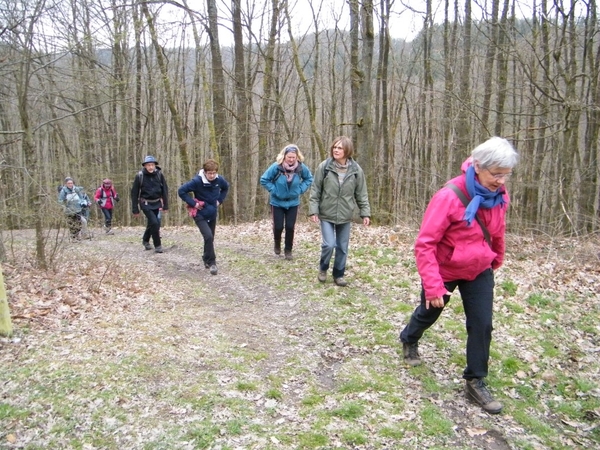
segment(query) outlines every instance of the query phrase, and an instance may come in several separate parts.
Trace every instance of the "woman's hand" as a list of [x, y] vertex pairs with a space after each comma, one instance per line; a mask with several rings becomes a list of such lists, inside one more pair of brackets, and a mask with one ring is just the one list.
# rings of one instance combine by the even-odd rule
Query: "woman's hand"
[[364, 217], [363, 220], [363, 225], [365, 226], [369, 226], [370, 224], [370, 218], [368, 217]]
[[[444, 297], [437, 297], [439, 298], [426, 299], [426, 309], [429, 309], [430, 304], [432, 307], [439, 308], [443, 308], [445, 305], [444, 301]], [[445, 295], [446, 296], [451, 296], [452, 294], [453, 293], [447, 291]]]
[[310, 216], [310, 220], [314, 223], [319, 223], [319, 219], [317, 214]]

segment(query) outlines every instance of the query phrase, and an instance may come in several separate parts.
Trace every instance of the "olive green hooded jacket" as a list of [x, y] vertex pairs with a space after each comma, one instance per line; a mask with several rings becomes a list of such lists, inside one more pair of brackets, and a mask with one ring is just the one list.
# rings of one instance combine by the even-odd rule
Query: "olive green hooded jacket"
[[365, 176], [363, 170], [355, 160], [348, 158], [349, 165], [346, 175], [342, 184], [340, 186], [338, 175], [332, 157], [320, 163], [315, 173], [313, 183], [311, 187], [309, 203], [309, 216], [318, 215], [319, 219], [336, 224], [348, 223], [352, 221], [356, 209], [358, 207], [360, 218], [371, 216]]

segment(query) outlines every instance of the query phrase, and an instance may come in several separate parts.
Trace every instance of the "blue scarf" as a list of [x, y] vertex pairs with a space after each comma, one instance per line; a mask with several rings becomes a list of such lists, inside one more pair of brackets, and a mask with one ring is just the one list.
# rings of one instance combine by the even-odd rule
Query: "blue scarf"
[[505, 202], [503, 196], [505, 189], [501, 188], [494, 192], [484, 187], [476, 180], [474, 167], [471, 164], [466, 171], [466, 185], [467, 191], [472, 200], [470, 202], [467, 207], [463, 218], [467, 223], [470, 226], [480, 206], [481, 207], [488, 209], [492, 208], [498, 205], [504, 205]]

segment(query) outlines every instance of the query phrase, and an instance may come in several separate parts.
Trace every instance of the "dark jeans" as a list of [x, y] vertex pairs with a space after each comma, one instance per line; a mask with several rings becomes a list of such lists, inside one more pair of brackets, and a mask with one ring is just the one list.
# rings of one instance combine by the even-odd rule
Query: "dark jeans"
[[216, 218], [207, 222], [199, 213], [193, 218], [202, 235], [204, 240], [204, 246], [203, 257], [202, 257], [204, 264], [210, 266], [216, 264], [216, 255], [214, 247], [214, 239], [216, 228]]
[[161, 246], [160, 227], [159, 213], [159, 209], [142, 208], [142, 212], [143, 212], [147, 219], [147, 224], [146, 229], [143, 235], [143, 242], [149, 242], [151, 236], [155, 248]]
[[107, 209], [103, 208], [101, 209], [104, 215], [105, 221], [105, 225], [107, 228], [111, 228], [112, 218], [113, 209]]
[[282, 235], [285, 227], [285, 236], [284, 251], [291, 251], [293, 247], [294, 233], [298, 210], [298, 206], [287, 208], [283, 208], [271, 205], [272, 216], [273, 220], [273, 226], [274, 240], [277, 242], [281, 242]]
[[[487, 269], [471, 281], [458, 280], [445, 283], [446, 289], [452, 293], [457, 286], [462, 298], [466, 318], [467, 342], [466, 354], [467, 365], [463, 373], [464, 379], [483, 378], [488, 375], [488, 363], [492, 329], [494, 275], [492, 269]], [[415, 309], [408, 324], [400, 334], [400, 340], [404, 343], [417, 343], [427, 329], [435, 323], [444, 308], [425, 307], [425, 295], [422, 289], [421, 294], [421, 304]], [[444, 305], [449, 302], [451, 296], [444, 296]]]

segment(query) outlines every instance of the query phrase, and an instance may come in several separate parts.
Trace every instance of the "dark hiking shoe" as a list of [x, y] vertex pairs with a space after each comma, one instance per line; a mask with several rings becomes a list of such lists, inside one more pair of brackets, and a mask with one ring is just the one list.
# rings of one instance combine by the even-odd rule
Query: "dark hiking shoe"
[[420, 365], [422, 363], [418, 349], [418, 342], [412, 344], [406, 343], [402, 343], [403, 347], [403, 355], [405, 363], [413, 367]]
[[163, 253], [163, 250], [161, 246], [157, 246], [155, 249], [155, 253]]
[[212, 275], [216, 275], [218, 274], [218, 270], [216, 265], [214, 264], [210, 266], [210, 272]]
[[205, 269], [209, 269], [210, 267], [210, 265], [208, 263], [204, 262], [204, 265]]
[[285, 260], [291, 260], [293, 259], [292, 252], [291, 250], [285, 250]]
[[152, 247], [148, 241], [143, 241], [143, 245], [146, 251], [147, 250], [152, 250]]
[[338, 286], [342, 287], [346, 287], [348, 284], [348, 282], [342, 277], [338, 277], [340, 278], [334, 278], [334, 283]]
[[281, 253], [281, 241], [275, 241], [274, 244], [274, 252], [276, 255], [280, 255]]
[[319, 271], [318, 276], [318, 280], [321, 282], [326, 282], [327, 278], [327, 272], [325, 271]]
[[494, 399], [488, 389], [482, 378], [476, 378], [471, 380], [466, 380], [465, 387], [465, 394], [468, 399], [479, 405], [487, 412], [491, 414], [497, 414], [501, 412], [502, 408], [502, 404]]

